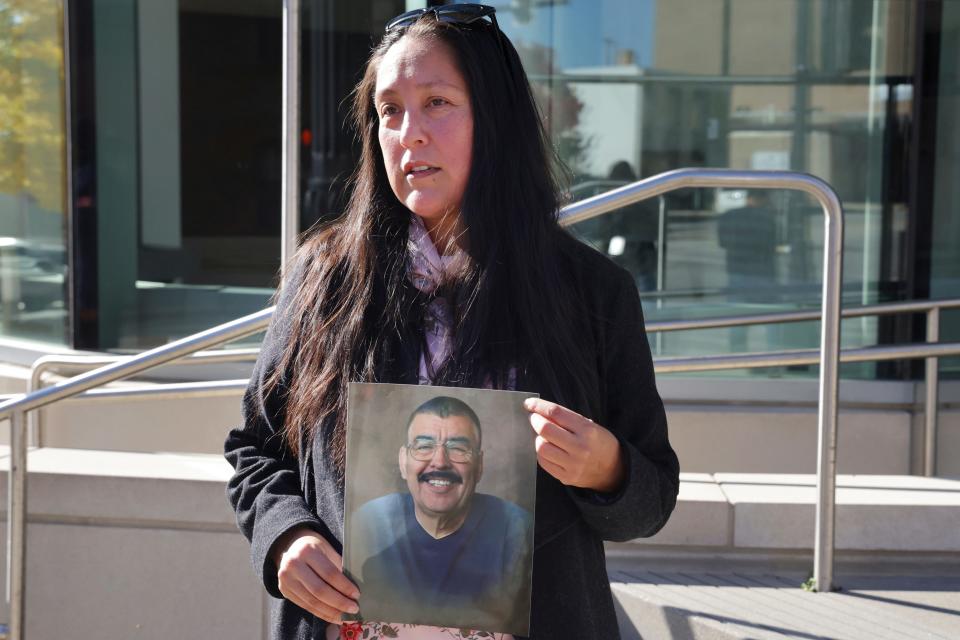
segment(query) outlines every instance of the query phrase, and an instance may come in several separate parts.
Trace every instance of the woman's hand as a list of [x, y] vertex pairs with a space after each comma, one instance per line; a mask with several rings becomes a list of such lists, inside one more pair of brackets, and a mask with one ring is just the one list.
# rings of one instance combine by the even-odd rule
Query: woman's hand
[[342, 573], [342, 558], [323, 537], [308, 527], [299, 527], [288, 532], [278, 540], [273, 551], [273, 559], [278, 569], [279, 590], [284, 597], [303, 609], [328, 622], [340, 624], [342, 613], [355, 613], [359, 610], [356, 601], [359, 596], [358, 588]]
[[539, 464], [544, 470], [564, 484], [601, 492], [614, 492], [621, 486], [626, 474], [625, 463], [619, 442], [611, 432], [589, 419], [558, 404], [535, 398], [528, 398], [524, 403], [524, 407], [531, 412], [530, 422], [537, 435], [535, 445]]

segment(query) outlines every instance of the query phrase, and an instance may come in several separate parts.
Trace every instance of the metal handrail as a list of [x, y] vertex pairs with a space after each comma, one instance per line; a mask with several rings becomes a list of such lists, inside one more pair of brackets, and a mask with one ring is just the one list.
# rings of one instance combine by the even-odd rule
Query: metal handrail
[[24, 640], [26, 534], [27, 446], [24, 413], [76, 395], [85, 391], [216, 346], [262, 331], [269, 323], [275, 307], [271, 307], [264, 310], [186, 337], [171, 343], [105, 366], [16, 399], [0, 403], [0, 419], [10, 417], [10, 469], [8, 479], [7, 597], [10, 604], [10, 639]]
[[[928, 332], [928, 344], [865, 347], [840, 350], [840, 363], [891, 361], [924, 357], [927, 363], [925, 398], [923, 413], [925, 419], [923, 474], [929, 478], [936, 474], [936, 449], [939, 406], [937, 358], [954, 354], [950, 343], [938, 343], [936, 333]], [[705, 356], [653, 358], [657, 373], [678, 373], [817, 364], [819, 358], [816, 349], [801, 350], [781, 350], [766, 353], [722, 354]], [[816, 310], [740, 316], [731, 316], [647, 323], [647, 333], [734, 327], [819, 320], [820, 314]], [[135, 398], [141, 396], [175, 395], [182, 390], [201, 396], [206, 389], [218, 394], [228, 390], [242, 390], [241, 381], [218, 381], [166, 384], [101, 391], [91, 390], [81, 394], [76, 398]], [[128, 356], [49, 355], [39, 358], [34, 362], [27, 388], [28, 394], [42, 387], [42, 376], [51, 371], [70, 369], [84, 371], [122, 360]], [[842, 309], [841, 318], [925, 312], [929, 315], [948, 309], [960, 308], [960, 299], [889, 303]], [[179, 360], [179, 365], [253, 362], [259, 353], [258, 347], [196, 353]], [[31, 446], [44, 446], [41, 439], [43, 411], [36, 411], [26, 414]], [[0, 401], [20, 397], [20, 394], [0, 394]]]
[[69, 400], [110, 400], [119, 398], [136, 400], [161, 398], [168, 399], [175, 399], [210, 396], [208, 397], [230, 396], [245, 390], [251, 381], [247, 378], [209, 381], [168, 383], [152, 385], [138, 385], [120, 388], [98, 388], [90, 389], [70, 397]]
[[[80, 372], [88, 371], [106, 365], [127, 360], [130, 356], [90, 355], [69, 355], [55, 354], [39, 357], [32, 365], [26, 391], [27, 395], [43, 387], [43, 375], [51, 371], [72, 370]], [[197, 352], [178, 360], [179, 364], [191, 365], [254, 362], [259, 354], [259, 348], [239, 348]], [[42, 412], [38, 410], [27, 413], [28, 444], [35, 446], [42, 446]]]
[[[923, 474], [928, 477], [936, 475], [936, 450], [939, 408], [939, 378], [938, 357], [957, 354], [948, 353], [949, 346], [923, 350], [924, 356], [915, 351], [909, 356], [910, 349], [927, 345], [870, 346], [859, 349], [840, 349], [840, 363], [885, 361], [925, 357], [924, 445]], [[773, 353], [728, 354], [688, 358], [654, 358], [657, 372], [685, 372], [816, 364], [818, 359], [816, 350], [796, 351], [781, 350]], [[799, 311], [654, 322], [646, 324], [646, 332], [651, 333], [811, 321], [820, 321], [820, 311]], [[939, 314], [945, 309], [960, 309], [960, 299], [935, 300], [886, 303], [841, 309], [843, 319], [873, 316], [923, 312], [927, 314], [927, 344], [938, 343]], [[81, 372], [122, 360], [127, 356], [48, 355], [37, 359], [33, 364], [27, 388], [27, 394], [42, 387], [42, 376], [52, 370], [73, 369]], [[193, 353], [177, 362], [181, 364], [205, 364], [251, 362], [257, 358], [259, 347]], [[42, 446], [43, 411], [27, 412], [27, 425], [31, 446]], [[136, 397], [138, 389], [126, 388], [118, 397]], [[163, 392], [155, 387], [144, 387], [142, 394], [152, 395]], [[80, 396], [114, 397], [104, 392], [88, 392]], [[741, 366], [727, 367], [726, 362], [743, 362]], [[0, 396], [0, 401], [17, 395]], [[210, 382], [214, 387], [226, 381]], [[172, 392], [175, 386], [165, 385]], [[743, 356], [762, 356], [757, 359]], [[739, 360], [727, 360], [728, 356]]]
[[[773, 367], [817, 364], [819, 360], [819, 351], [815, 349], [802, 349], [748, 354], [658, 358], [654, 359], [655, 372], [668, 373]], [[840, 363], [871, 362], [910, 359], [924, 359], [951, 356], [960, 353], [960, 343], [943, 343], [929, 344], [922, 343], [890, 346], [877, 346], [842, 349], [840, 353]]]
[[[840, 363], [871, 362], [924, 358], [926, 364], [924, 414], [924, 475], [931, 478], [936, 472], [936, 452], [939, 391], [938, 358], [948, 356], [960, 355], [960, 343], [938, 343], [936, 333], [928, 333], [928, 338], [932, 338], [929, 343], [889, 346], [882, 346], [842, 349], [840, 355]], [[654, 359], [655, 370], [659, 373], [670, 373], [721, 370], [815, 364], [819, 362], [819, 354], [816, 349], [764, 353], [663, 358]]]
[[300, 204], [300, 157], [301, 153], [300, 136], [301, 105], [300, 92], [301, 0], [284, 0], [282, 14], [282, 115], [281, 128], [282, 132], [281, 149], [281, 268], [285, 271], [296, 249], [299, 230]]
[[[897, 302], [843, 309], [841, 313], [842, 318], [849, 318], [910, 313], [926, 313], [926, 345], [900, 345], [893, 347], [873, 347], [858, 359], [853, 359], [855, 350], [841, 351], [841, 362], [860, 362], [904, 359], [925, 357], [924, 445], [923, 474], [929, 478], [936, 474], [936, 447], [938, 426], [939, 376], [938, 357], [957, 354], [934, 348], [924, 350], [930, 355], [895, 355], [900, 352], [907, 353], [912, 346], [925, 347], [939, 343], [940, 312], [949, 309], [960, 309], [960, 299]], [[741, 316], [658, 322], [647, 324], [647, 331], [652, 333], [682, 330], [737, 327], [758, 324], [770, 324], [820, 320], [820, 313], [816, 311], [801, 311]], [[670, 371], [712, 370], [814, 363], [797, 360], [808, 357], [790, 353], [791, 362], [784, 362], [780, 365], [762, 364], [727, 367], [719, 366], [722, 356], [707, 356], [700, 359], [711, 366], [707, 369], [674, 368]], [[671, 362], [679, 366], [681, 360], [692, 364], [697, 358], [687, 359], [660, 359], [655, 362]], [[869, 353], [888, 353], [890, 357], [872, 358]], [[744, 362], [755, 362], [747, 358]], [[777, 352], [786, 356], [786, 352]]]
[[[820, 311], [811, 310], [807, 311], [781, 312], [761, 314], [710, 317], [693, 319], [652, 322], [645, 325], [646, 331], [650, 333], [686, 330], [738, 327], [760, 324], [790, 323], [820, 320], [821, 315]], [[960, 309], [960, 298], [954, 299], [886, 303], [841, 309], [841, 318], [851, 318], [912, 313], [928, 313], [934, 310]]]
[[814, 582], [818, 590], [828, 591], [832, 590], [834, 561], [836, 457], [840, 313], [840, 296], [842, 269], [843, 225], [842, 204], [833, 189], [823, 180], [806, 174], [775, 171], [741, 171], [717, 169], [682, 169], [661, 174], [570, 205], [561, 212], [561, 223], [574, 224], [639, 201], [681, 188], [719, 188], [723, 187], [781, 189], [797, 190], [808, 194], [818, 202], [824, 213], [824, 238], [820, 357], [820, 382], [818, 398], [818, 444], [816, 530], [814, 549]]
[[270, 307], [260, 311], [183, 338], [170, 343], [121, 360], [11, 401], [0, 403], [0, 419], [39, 408], [97, 386], [103, 385], [185, 357], [196, 352], [223, 344], [264, 330], [270, 321], [275, 307]]
[[[889, 361], [923, 357], [934, 367], [925, 377], [927, 387], [923, 412], [926, 424], [924, 432], [925, 450], [923, 474], [929, 477], [935, 475], [938, 404], [938, 357], [953, 355], [950, 343], [938, 343], [936, 334], [928, 333], [928, 344], [865, 347], [840, 350], [840, 363]], [[726, 354], [704, 356], [653, 358], [657, 373], [677, 373], [817, 364], [818, 352], [814, 349], [801, 350], [781, 350], [766, 353]], [[818, 311], [803, 311], [719, 317], [647, 323], [647, 333], [735, 327], [820, 320]], [[32, 367], [26, 393], [41, 389], [43, 375], [51, 371], [68, 370], [86, 371], [107, 364], [124, 360], [129, 356], [81, 355], [49, 355], [37, 359]], [[960, 299], [888, 303], [842, 309], [842, 319], [905, 313], [931, 313], [960, 308]], [[220, 392], [229, 383], [234, 391], [241, 389], [239, 381], [219, 381], [128, 387], [114, 392], [90, 390], [81, 394], [77, 398], [101, 398], [151, 396], [176, 393], [180, 388], [201, 391], [206, 388]], [[179, 365], [252, 362], [256, 359], [260, 348], [249, 348], [198, 352], [179, 360]], [[42, 430], [42, 411], [27, 413], [29, 435], [33, 446], [43, 446], [38, 433]], [[20, 397], [20, 394], [0, 394], [0, 401]]]
[[[839, 347], [840, 293], [842, 266], [843, 216], [841, 203], [832, 188], [823, 180], [807, 174], [775, 171], [743, 171], [719, 169], [681, 169], [659, 175], [565, 207], [560, 213], [561, 224], [570, 224], [594, 217], [632, 203], [680, 188], [698, 187], [703, 188], [720, 187], [790, 189], [806, 192], [817, 200], [824, 212], [824, 267], [820, 371], [817, 532], [814, 549], [815, 558], [814, 577], [819, 590], [831, 590], [833, 568], [835, 469]], [[0, 418], [10, 417], [11, 459], [8, 486], [8, 557], [7, 592], [10, 603], [10, 637], [14, 640], [24, 640], [25, 597], [27, 448], [24, 414], [56, 401], [77, 395], [87, 390], [259, 331], [268, 326], [274, 307], [184, 338], [122, 361], [105, 366], [17, 399], [0, 403]]]

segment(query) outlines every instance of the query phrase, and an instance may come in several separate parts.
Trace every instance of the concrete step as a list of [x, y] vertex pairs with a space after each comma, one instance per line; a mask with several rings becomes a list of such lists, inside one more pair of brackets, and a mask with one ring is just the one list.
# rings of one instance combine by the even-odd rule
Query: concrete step
[[[235, 517], [226, 500], [223, 487], [232, 470], [221, 456], [188, 454], [161, 454], [61, 449], [42, 449], [29, 452], [26, 608], [26, 636], [33, 638], [96, 638], [102, 640], [189, 638], [221, 639], [242, 638], [266, 640], [268, 624], [267, 599], [249, 564], [249, 546], [235, 527]], [[9, 451], [2, 447], [0, 492], [5, 492]], [[9, 605], [0, 602], [0, 621], [9, 622]], [[6, 545], [6, 526], [0, 527], [0, 544]], [[6, 572], [5, 555], [0, 560], [0, 571]]]
[[[681, 473], [680, 497], [676, 511], [663, 530], [651, 538], [634, 541], [635, 545], [706, 547], [721, 550], [764, 549], [784, 550], [813, 548], [816, 491], [814, 475], [786, 474], [699, 474]], [[836, 506], [836, 549], [841, 550], [960, 552], [960, 480], [911, 476], [839, 475], [837, 479]]]
[[[133, 638], [264, 638], [268, 620], [265, 596], [249, 565], [249, 547], [237, 530], [223, 488], [232, 471], [221, 455], [128, 452], [43, 448], [29, 452], [27, 635], [39, 638], [74, 637], [108, 640]], [[753, 553], [795, 588], [805, 577], [802, 569], [782, 567], [793, 558], [807, 554], [813, 538], [812, 477], [741, 474], [683, 474], [678, 512], [664, 530], [653, 539], [609, 546], [611, 575], [623, 616], [640, 624], [673, 620], [676, 596], [693, 612], [691, 602], [671, 592], [683, 579], [661, 575], [655, 563], [683, 551], [696, 561], [677, 573], [704, 572], [704, 557], [718, 558], [737, 553]], [[902, 477], [840, 477], [838, 496], [839, 557], [869, 554], [871, 559], [907, 558], [912, 562], [928, 559], [940, 567], [944, 553], [956, 559], [960, 544], [960, 481]], [[9, 452], [0, 446], [0, 495], [4, 495]], [[645, 638], [659, 638], [660, 628], [639, 626]], [[693, 637], [737, 637], [700, 635], [700, 626], [691, 626]], [[0, 622], [8, 620], [6, 608], [0, 604]], [[5, 528], [0, 528], [0, 545], [4, 542]]]
[[[32, 437], [31, 442], [45, 447], [144, 452], [154, 451], [217, 454], [222, 452], [227, 431], [241, 423], [241, 390], [221, 392], [212, 397], [184, 396], [174, 398], [140, 397], [102, 399], [82, 398], [59, 402], [40, 410], [39, 439]], [[160, 387], [146, 383], [119, 383], [108, 388]], [[9, 429], [0, 427], [0, 443], [9, 445]]]
[[[666, 376], [658, 377], [658, 386], [667, 408], [671, 442], [679, 454], [682, 469], [689, 472], [810, 473], [816, 472], [818, 382], [814, 379], [775, 379], [757, 375], [746, 378]], [[922, 382], [872, 381], [843, 379], [839, 387], [838, 466], [840, 473], [905, 475], [922, 473], [924, 443], [923, 430], [925, 389]], [[939, 385], [940, 403], [937, 445], [937, 473], [946, 477], [960, 477], [960, 381], [943, 380]]]
[[[241, 392], [209, 398], [185, 397], [172, 399], [136, 398], [109, 401], [84, 399], [59, 403], [42, 411], [41, 441], [44, 446], [103, 450], [220, 453], [227, 430], [241, 423]], [[813, 409], [781, 408], [739, 408], [720, 406], [667, 406], [671, 441], [677, 451], [683, 471], [709, 473], [729, 472], [814, 474], [816, 468], [817, 416]], [[912, 443], [919, 442], [919, 421], [905, 411], [841, 410], [839, 421], [838, 466], [841, 473], [862, 474], [906, 475], [919, 469], [916, 455], [922, 452]], [[948, 410], [940, 413], [938, 470], [942, 475], [960, 475], [960, 410]], [[7, 429], [0, 429], [0, 442], [7, 443]]]
[[[81, 399], [62, 402], [41, 411], [43, 427], [39, 435], [44, 446], [109, 450], [220, 453], [227, 430], [241, 423], [241, 391], [212, 398], [184, 397], [171, 399], [139, 398], [105, 400]], [[814, 473], [816, 468], [817, 419], [815, 410], [794, 408], [666, 405], [671, 439], [685, 472]], [[907, 475], [918, 470], [918, 461], [919, 421], [906, 411], [841, 410], [839, 420], [838, 467], [841, 473]], [[939, 470], [943, 475], [960, 475], [960, 410], [941, 411]], [[0, 442], [7, 442], [6, 430], [0, 429]]]
[[212, 397], [187, 396], [174, 398], [77, 399], [55, 404], [43, 410], [39, 441], [44, 447], [149, 452], [157, 451], [213, 454], [222, 453], [224, 440], [230, 429], [241, 424], [241, 391], [231, 391]]
[[[213, 397], [182, 394], [175, 397], [77, 398], [56, 403], [39, 411], [41, 427], [32, 442], [46, 447], [149, 452], [157, 451], [216, 454], [222, 452], [226, 432], [241, 422], [241, 390], [221, 390]], [[108, 385], [105, 389], [126, 389], [133, 387], [160, 389], [162, 384], [188, 381], [246, 379], [250, 373], [251, 363], [233, 363], [189, 366], [173, 364], [150, 372], [153, 380], [120, 381]], [[1, 363], [0, 368], [0, 391], [7, 393], [24, 393], [30, 376], [30, 367], [13, 363]], [[8, 429], [0, 427], [0, 443], [9, 444]], [[64, 378], [51, 375], [45, 381], [48, 386]]]
[[[693, 472], [814, 473], [816, 468], [818, 433], [817, 407], [667, 404], [667, 411], [671, 442], [679, 455], [682, 470]], [[923, 449], [923, 414], [902, 409], [855, 408], [840, 409], [838, 423], [837, 463], [840, 473], [903, 475], [921, 472]], [[938, 475], [960, 477], [960, 409], [942, 409], [938, 415]]]
[[[659, 385], [666, 403], [671, 441], [677, 451], [684, 471], [704, 473], [814, 473], [816, 469], [817, 436], [816, 383], [810, 380], [681, 380], [666, 377]], [[220, 453], [226, 431], [240, 423], [240, 391], [213, 398], [184, 397], [172, 399], [72, 400], [41, 410], [44, 427], [39, 435], [44, 446], [109, 450]], [[922, 413], [916, 413], [917, 386], [911, 383], [843, 381], [838, 434], [838, 468], [841, 473], [903, 475], [920, 472], [922, 453]], [[949, 403], [939, 414], [938, 474], [960, 477], [960, 407]], [[0, 370], [0, 387], [9, 391], [22, 390], [30, 369], [6, 364]], [[219, 373], [240, 378], [244, 365], [223, 365]], [[960, 396], [960, 386], [944, 383], [943, 398]], [[0, 429], [0, 443], [7, 443], [7, 429]]]
[[[816, 407], [709, 405], [667, 405], [670, 439], [679, 456], [682, 469], [689, 472], [812, 473], [816, 472], [818, 419]], [[839, 470], [844, 473], [873, 473], [903, 475], [911, 473], [912, 414], [906, 410], [844, 409], [839, 412], [837, 457]]]

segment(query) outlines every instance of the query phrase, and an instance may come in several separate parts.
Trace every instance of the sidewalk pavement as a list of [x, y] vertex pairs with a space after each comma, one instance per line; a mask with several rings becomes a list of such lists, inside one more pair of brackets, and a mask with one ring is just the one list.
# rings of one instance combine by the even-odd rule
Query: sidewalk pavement
[[840, 640], [960, 640], [960, 560], [927, 563], [875, 564], [866, 561], [837, 569], [836, 580], [841, 589], [832, 593], [811, 593], [800, 586], [810, 574], [796, 562], [770, 561], [706, 561], [688, 560], [680, 562], [614, 558], [608, 563], [611, 583], [617, 602], [623, 640], [780, 640], [785, 639], [810, 640], [824, 638]]

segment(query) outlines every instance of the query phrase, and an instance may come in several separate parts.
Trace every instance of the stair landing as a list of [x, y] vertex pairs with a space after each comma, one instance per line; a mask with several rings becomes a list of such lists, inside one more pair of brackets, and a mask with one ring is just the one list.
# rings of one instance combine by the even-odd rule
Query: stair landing
[[905, 573], [894, 575], [837, 573], [840, 592], [814, 593], [799, 588], [806, 577], [804, 569], [763, 568], [762, 563], [748, 566], [698, 567], [695, 562], [684, 566], [619, 566], [615, 559], [610, 566], [610, 577], [617, 604], [623, 640], [694, 640], [777, 640], [790, 639], [807, 640], [825, 638], [840, 640], [955, 640], [960, 637], [960, 564], [944, 567], [934, 575], [922, 568], [888, 567]]

